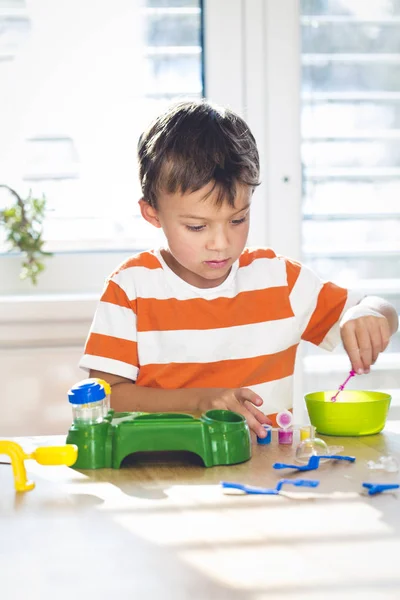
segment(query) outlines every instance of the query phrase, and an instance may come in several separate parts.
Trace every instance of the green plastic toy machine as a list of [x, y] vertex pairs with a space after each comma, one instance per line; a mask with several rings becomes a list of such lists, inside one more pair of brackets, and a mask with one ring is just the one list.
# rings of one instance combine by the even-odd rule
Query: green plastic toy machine
[[110, 409], [110, 386], [102, 380], [93, 378], [81, 381], [69, 390], [68, 397], [72, 407], [73, 423], [69, 430], [66, 442], [77, 446], [79, 454], [73, 468], [79, 469], [120, 468], [123, 460], [128, 456], [138, 452], [167, 451], [186, 451], [199, 455], [206, 467], [235, 464], [249, 460], [251, 456], [251, 442], [249, 428], [243, 416], [234, 412], [223, 410], [212, 410], [205, 412], [199, 419], [189, 414], [173, 413], [149, 413], [133, 412], [117, 413]]

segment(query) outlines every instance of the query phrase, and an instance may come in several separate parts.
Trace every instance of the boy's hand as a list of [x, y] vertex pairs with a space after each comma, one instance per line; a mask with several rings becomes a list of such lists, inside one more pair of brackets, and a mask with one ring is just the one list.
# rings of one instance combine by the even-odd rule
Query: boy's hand
[[209, 388], [204, 390], [206, 396], [199, 402], [199, 410], [203, 412], [212, 409], [230, 410], [239, 413], [244, 416], [251, 430], [259, 437], [265, 437], [266, 433], [261, 424], [271, 424], [271, 422], [257, 407], [263, 404], [262, 398], [248, 388], [222, 389]]
[[358, 374], [365, 374], [369, 373], [371, 365], [374, 364], [380, 352], [384, 351], [388, 345], [391, 333], [389, 323], [386, 317], [373, 308], [360, 304], [353, 307], [346, 312], [341, 321], [340, 326], [341, 336], [344, 347], [350, 359], [353, 370]]

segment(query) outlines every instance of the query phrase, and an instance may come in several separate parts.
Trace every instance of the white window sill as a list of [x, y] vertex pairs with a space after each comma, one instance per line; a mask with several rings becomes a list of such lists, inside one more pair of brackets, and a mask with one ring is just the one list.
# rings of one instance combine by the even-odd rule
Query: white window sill
[[44, 295], [20, 296], [0, 296], [0, 349], [41, 347], [82, 346], [85, 342], [98, 300], [98, 294], [48, 294]]

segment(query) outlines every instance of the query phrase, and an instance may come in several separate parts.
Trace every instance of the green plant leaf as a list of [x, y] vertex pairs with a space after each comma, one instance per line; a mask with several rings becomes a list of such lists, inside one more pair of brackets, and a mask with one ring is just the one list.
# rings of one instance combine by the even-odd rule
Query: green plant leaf
[[47, 252], [42, 250], [45, 241], [42, 239], [43, 227], [43, 223], [46, 211], [46, 197], [36, 198], [29, 194], [27, 198], [23, 199], [13, 189], [3, 183], [0, 187], [8, 190], [14, 202], [14, 203], [0, 212], [0, 225], [5, 229], [6, 235], [6, 241], [9, 245], [11, 250], [18, 250], [22, 255], [22, 265], [20, 275], [20, 279], [30, 279], [33, 284], [36, 285], [38, 276], [45, 268], [45, 264], [41, 261], [43, 257], [51, 257], [53, 253]]

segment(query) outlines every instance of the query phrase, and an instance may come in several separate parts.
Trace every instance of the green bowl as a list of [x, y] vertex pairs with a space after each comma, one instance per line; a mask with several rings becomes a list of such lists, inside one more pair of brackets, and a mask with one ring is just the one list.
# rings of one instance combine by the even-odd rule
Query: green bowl
[[390, 395], [382, 392], [350, 390], [341, 392], [338, 396], [336, 402], [332, 402], [331, 398], [337, 391], [316, 392], [305, 395], [305, 400], [311, 424], [315, 427], [318, 433], [326, 435], [345, 436], [358, 436], [376, 434], [384, 428], [391, 399]]

